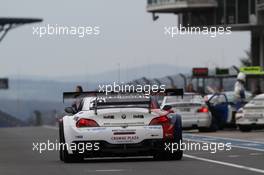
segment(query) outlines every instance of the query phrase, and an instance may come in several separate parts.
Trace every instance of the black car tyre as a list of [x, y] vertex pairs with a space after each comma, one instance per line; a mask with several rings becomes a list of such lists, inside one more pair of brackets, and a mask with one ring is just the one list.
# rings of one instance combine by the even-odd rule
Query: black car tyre
[[249, 125], [238, 125], [240, 131], [245, 132], [250, 132], [252, 129], [253, 128]]
[[73, 155], [69, 154], [66, 146], [63, 146], [64, 143], [65, 145], [65, 139], [64, 135], [63, 122], [60, 122], [59, 125], [59, 129], [60, 145], [60, 149], [59, 154], [60, 160], [65, 162], [66, 163], [71, 163], [80, 162], [84, 159], [83, 158], [76, 155]]
[[[181, 117], [177, 115], [176, 118], [175, 127], [174, 136], [174, 140], [172, 142], [168, 142], [164, 143], [163, 148], [160, 152], [155, 154], [154, 157], [154, 159], [159, 160], [181, 160], [183, 156], [183, 152], [180, 148], [180, 144], [182, 143], [182, 122]], [[178, 149], [177, 150], [172, 152], [173, 151], [165, 150], [165, 144], [170, 144], [170, 145], [174, 144], [177, 143], [178, 147]]]

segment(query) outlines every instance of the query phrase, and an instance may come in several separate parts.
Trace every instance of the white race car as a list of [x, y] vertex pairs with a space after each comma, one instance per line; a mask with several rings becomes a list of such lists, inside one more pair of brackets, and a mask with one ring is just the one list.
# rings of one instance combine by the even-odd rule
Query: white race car
[[[183, 152], [179, 149], [172, 152], [165, 148], [174, 143], [180, 144], [182, 140], [181, 116], [170, 113], [170, 106], [165, 106], [164, 110], [160, 109], [154, 97], [142, 95], [120, 95], [100, 96], [101, 94], [94, 92], [85, 92], [77, 95], [81, 98], [81, 106], [76, 114], [73, 108], [69, 107], [64, 110], [69, 114], [61, 119], [59, 124], [60, 140], [60, 159], [65, 162], [71, 162], [80, 161], [85, 158], [123, 156], [154, 156], [154, 158], [163, 159], [178, 160], [182, 158]], [[64, 93], [65, 98], [75, 97], [77, 93]]]
[[236, 123], [241, 131], [246, 132], [246, 131], [250, 131], [253, 129], [264, 128], [264, 94], [260, 94], [262, 95], [259, 95], [254, 98], [242, 108], [238, 110], [238, 111], [236, 114]]
[[177, 112], [177, 114], [181, 115], [182, 119], [182, 124], [183, 128], [188, 129], [197, 128], [201, 131], [212, 131], [214, 130], [212, 124], [212, 116], [202, 96], [198, 94], [192, 93], [185, 93], [183, 97], [184, 98], [172, 96], [164, 97], [163, 101], [161, 105], [161, 108], [166, 105], [168, 105], [172, 106], [173, 111]]

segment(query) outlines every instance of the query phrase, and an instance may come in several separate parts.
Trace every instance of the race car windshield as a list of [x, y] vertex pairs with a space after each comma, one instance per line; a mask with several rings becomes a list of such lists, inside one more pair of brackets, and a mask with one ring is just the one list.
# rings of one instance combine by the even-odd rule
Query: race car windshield
[[203, 98], [201, 96], [197, 95], [184, 95], [183, 98], [178, 96], [170, 96], [166, 97], [166, 103], [199, 103], [203, 102]]

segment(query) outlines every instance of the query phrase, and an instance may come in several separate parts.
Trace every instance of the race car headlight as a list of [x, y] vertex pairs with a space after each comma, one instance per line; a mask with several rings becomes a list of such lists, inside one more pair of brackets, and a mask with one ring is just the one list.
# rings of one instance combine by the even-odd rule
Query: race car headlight
[[85, 127], [99, 127], [99, 126], [97, 122], [91, 119], [86, 119], [82, 118], [78, 120], [76, 124], [77, 129], [78, 128]]

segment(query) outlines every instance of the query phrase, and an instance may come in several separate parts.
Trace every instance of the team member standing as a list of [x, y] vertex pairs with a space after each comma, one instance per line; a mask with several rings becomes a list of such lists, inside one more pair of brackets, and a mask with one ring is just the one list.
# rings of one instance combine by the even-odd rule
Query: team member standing
[[75, 113], [78, 113], [76, 112], [80, 111], [82, 101], [81, 94], [83, 91], [83, 90], [82, 86], [78, 85], [77, 87], [76, 85], [76, 91], [75, 89], [76, 94], [74, 103], [72, 105], [73, 108]]
[[234, 87], [234, 93], [235, 97], [236, 107], [237, 110], [242, 107], [243, 103], [244, 102], [246, 97], [245, 95], [245, 91], [246, 75], [244, 73], [240, 72], [237, 77], [237, 80]]

